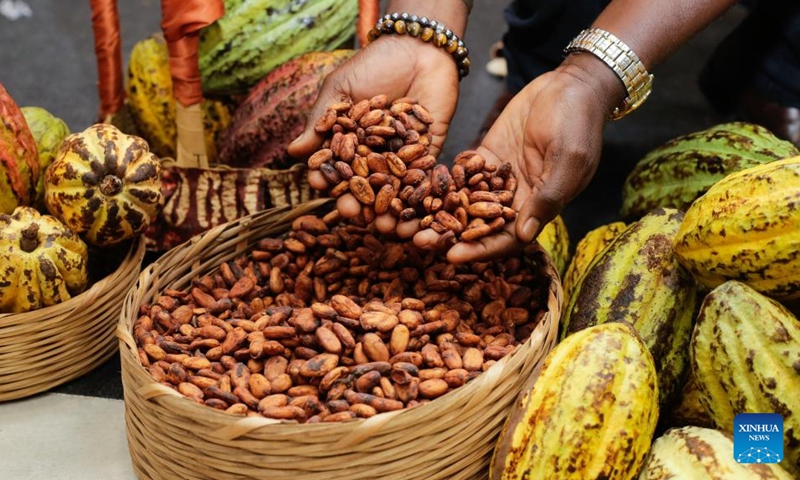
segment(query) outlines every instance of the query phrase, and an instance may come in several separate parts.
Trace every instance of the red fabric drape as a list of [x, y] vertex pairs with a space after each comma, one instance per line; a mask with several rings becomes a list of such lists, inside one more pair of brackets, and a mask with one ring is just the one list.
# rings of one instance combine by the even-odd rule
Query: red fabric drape
[[368, 43], [367, 38], [368, 33], [376, 24], [380, 15], [380, 0], [359, 0], [359, 11], [356, 31], [358, 40], [361, 47], [365, 46]]
[[199, 30], [209, 25], [224, 15], [224, 4], [222, 0], [162, 0], [162, 30], [168, 46], [170, 69], [173, 81], [173, 90], [176, 100], [186, 107], [198, 103], [202, 100], [202, 89], [198, 61]]
[[99, 115], [100, 120], [116, 113], [122, 108], [124, 101], [123, 76], [119, 18], [116, 0], [91, 0], [92, 20], [98, 71], [98, 86], [100, 102]]

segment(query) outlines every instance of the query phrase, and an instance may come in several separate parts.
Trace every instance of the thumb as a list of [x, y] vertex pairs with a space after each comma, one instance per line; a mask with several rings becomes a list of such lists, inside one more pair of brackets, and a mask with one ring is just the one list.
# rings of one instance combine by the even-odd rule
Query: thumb
[[518, 212], [518, 217], [516, 221], [516, 237], [525, 244], [532, 242], [546, 225], [558, 215], [569, 201], [570, 195], [564, 185], [558, 181], [559, 177], [557, 170], [539, 181], [531, 188], [528, 198], [523, 199], [523, 203]]
[[307, 117], [303, 132], [297, 138], [292, 141], [287, 148], [289, 155], [296, 158], [305, 158], [311, 155], [321, 147], [324, 141], [324, 136], [315, 131], [315, 125], [318, 119], [321, 118], [329, 106], [337, 101], [344, 95], [347, 90], [344, 86], [343, 76], [337, 70], [327, 76], [323, 82], [321, 89], [312, 109]]

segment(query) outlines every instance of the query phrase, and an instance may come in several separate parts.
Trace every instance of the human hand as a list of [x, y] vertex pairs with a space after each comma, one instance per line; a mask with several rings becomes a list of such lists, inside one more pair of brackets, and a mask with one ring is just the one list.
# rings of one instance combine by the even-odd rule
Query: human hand
[[[403, 97], [413, 97], [430, 112], [435, 121], [429, 128], [432, 138], [430, 153], [436, 157], [440, 153], [457, 103], [459, 84], [457, 70], [451, 56], [442, 50], [407, 36], [385, 36], [378, 39], [358, 53], [326, 78], [303, 134], [288, 147], [289, 155], [303, 159], [322, 147], [324, 137], [314, 131], [315, 120], [322, 117], [328, 106], [348, 96], [354, 103], [381, 94], [386, 94], [390, 100]], [[409, 237], [418, 230], [417, 221], [398, 225], [392, 214], [386, 214], [375, 223], [384, 232], [397, 230], [399, 234]], [[361, 205], [351, 193], [337, 198], [337, 208], [344, 218], [353, 218], [361, 213]], [[324, 190], [329, 186], [319, 171], [311, 171], [308, 180], [313, 189]]]
[[[512, 206], [518, 213], [516, 220], [509, 223], [503, 232], [482, 239], [478, 242], [459, 242], [448, 249], [447, 256], [451, 263], [484, 260], [506, 254], [534, 240], [544, 226], [559, 214], [566, 205], [585, 188], [594, 174], [599, 160], [604, 120], [610, 111], [621, 99], [621, 86], [612, 71], [588, 74], [595, 68], [586, 69], [581, 63], [587, 60], [581, 59], [539, 77], [513, 98], [485, 137], [477, 151], [490, 163], [510, 162], [518, 183], [517, 191]], [[430, 228], [415, 234], [414, 241], [417, 246], [428, 249], [438, 249], [452, 245]], [[613, 77], [603, 76], [609, 72]]]

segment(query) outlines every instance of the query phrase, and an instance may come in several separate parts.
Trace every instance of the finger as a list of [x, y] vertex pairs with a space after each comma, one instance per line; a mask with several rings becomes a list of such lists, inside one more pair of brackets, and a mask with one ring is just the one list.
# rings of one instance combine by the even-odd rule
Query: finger
[[324, 136], [316, 132], [314, 128], [317, 120], [322, 117], [329, 105], [339, 100], [347, 89], [343, 79], [344, 75], [336, 71], [325, 78], [314, 106], [308, 116], [306, 122], [303, 132], [287, 147], [287, 151], [292, 157], [299, 158], [306, 158], [312, 154], [321, 147], [324, 141]]
[[513, 252], [522, 247], [511, 232], [505, 230], [496, 234], [485, 237], [476, 242], [458, 242], [447, 252], [447, 258], [450, 263], [458, 264], [475, 261], [485, 261], [495, 259]]
[[[550, 159], [545, 159], [546, 170], [542, 173], [541, 178], [534, 180], [528, 194], [515, 200], [518, 205], [518, 216], [516, 223], [516, 234], [520, 241], [526, 244], [532, 242], [541, 231], [543, 227], [561, 213], [563, 209], [587, 184], [593, 173], [593, 165], [588, 156], [581, 153], [568, 153], [562, 156], [549, 155]], [[518, 198], [521, 192], [517, 192]]]
[[413, 241], [416, 246], [421, 249], [428, 250], [437, 250], [439, 243], [441, 235], [437, 233], [433, 230], [428, 228], [420, 231], [414, 235]]
[[337, 209], [343, 218], [351, 219], [357, 217], [361, 212], [361, 204], [352, 194], [348, 193], [343, 195], [337, 199]]
[[418, 219], [414, 219], [412, 220], [398, 223], [396, 228], [396, 232], [398, 236], [402, 239], [408, 239], [413, 237], [420, 229], [419, 225], [421, 221]]
[[316, 190], [321, 191], [327, 190], [330, 186], [326, 180], [321, 172], [317, 170], [318, 171], [310, 171], [308, 174], [308, 181], [310, 186]]
[[383, 234], [387, 234], [392, 232], [396, 230], [397, 221], [393, 214], [389, 213], [385, 213], [377, 217], [375, 221], [375, 225], [378, 231]]

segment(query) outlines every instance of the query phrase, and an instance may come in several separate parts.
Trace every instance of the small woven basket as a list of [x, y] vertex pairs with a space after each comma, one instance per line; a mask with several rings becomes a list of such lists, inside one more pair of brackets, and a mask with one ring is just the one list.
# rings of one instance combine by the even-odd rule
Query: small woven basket
[[140, 238], [131, 243], [127, 251], [123, 249], [115, 255], [110, 252], [90, 252], [90, 270], [107, 265], [120, 265], [113, 272], [96, 282], [86, 291], [60, 304], [25, 313], [0, 314], [0, 401], [14, 400], [43, 392], [81, 376], [108, 360], [116, 352], [117, 344], [114, 334], [125, 294], [136, 281], [145, 252], [144, 240]]
[[546, 313], [527, 342], [468, 384], [432, 402], [411, 409], [379, 414], [369, 419], [336, 424], [296, 424], [261, 418], [236, 417], [195, 403], [155, 381], [140, 363], [132, 330], [140, 305], [152, 302], [164, 288], [185, 289], [193, 278], [215, 271], [219, 265], [253, 249], [259, 239], [281, 235], [289, 230], [293, 219], [308, 213], [317, 213], [331, 201], [317, 200], [297, 206], [267, 210], [218, 227], [170, 251], [143, 271], [136, 286], [128, 293], [120, 320], [119, 331], [128, 441], [134, 467], [140, 478], [163, 479], [239, 479], [244, 478], [321, 480], [342, 479], [459, 479], [486, 478], [493, 448], [504, 422], [523, 386], [556, 342], [562, 297], [560, 281], [548, 255], [541, 249], [535, 253], [546, 260], [541, 274], [551, 278]]

